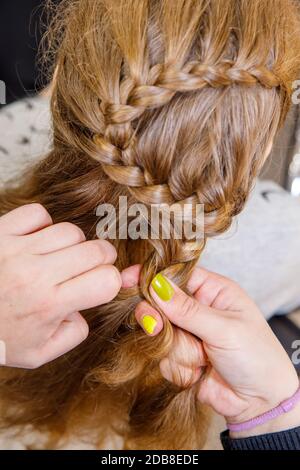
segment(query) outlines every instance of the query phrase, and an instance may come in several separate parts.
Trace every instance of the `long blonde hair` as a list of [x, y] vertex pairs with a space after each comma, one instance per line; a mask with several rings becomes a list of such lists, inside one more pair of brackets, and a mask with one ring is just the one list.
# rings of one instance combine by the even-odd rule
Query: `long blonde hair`
[[[129, 202], [142, 202], [148, 206], [159, 203], [202, 203], [205, 208], [205, 238], [219, 234], [230, 226], [233, 217], [241, 211], [273, 139], [289, 108], [293, 81], [297, 76], [300, 63], [299, 14], [294, 2], [289, 0], [64, 0], [55, 17], [48, 36], [53, 67], [57, 69], [51, 103], [53, 122], [53, 149], [30, 173], [20, 187], [2, 192], [0, 208], [2, 213], [27, 202], [39, 201], [48, 209], [55, 222], [69, 221], [81, 227], [89, 240], [96, 237], [96, 207], [104, 201], [116, 205], [120, 195], [126, 195]], [[183, 288], [204, 247], [205, 241], [172, 239], [112, 240], [118, 251], [117, 267], [121, 270], [134, 263], [142, 263], [141, 287], [124, 290], [111, 303], [83, 313], [89, 324], [90, 334], [87, 340], [68, 354], [36, 370], [2, 369], [0, 377], [1, 411], [3, 426], [29, 424], [50, 434], [49, 447], [59, 438], [84, 430], [95, 430], [95, 443], [100, 447], [111, 430], [125, 437], [125, 448], [171, 449], [200, 448], [205, 441], [207, 413], [196, 398], [197, 386], [176, 387], [161, 378], [158, 364], [172, 346], [174, 331], [166, 319], [164, 331], [155, 338], [146, 336], [137, 325], [134, 316], [134, 308], [142, 298], [150, 300], [148, 292], [149, 283], [156, 273], [162, 271]]]

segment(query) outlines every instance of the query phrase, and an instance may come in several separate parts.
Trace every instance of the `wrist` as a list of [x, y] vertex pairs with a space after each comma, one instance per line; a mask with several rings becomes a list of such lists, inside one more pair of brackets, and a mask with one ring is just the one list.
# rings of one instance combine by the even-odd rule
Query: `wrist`
[[230, 437], [235, 439], [239, 438], [243, 438], [260, 435], [264, 434], [275, 433], [290, 429], [300, 426], [300, 402], [294, 408], [287, 413], [281, 415], [263, 424], [257, 426], [249, 430], [242, 431], [236, 432], [230, 431]]
[[280, 399], [276, 398], [262, 401], [255, 399], [247, 411], [241, 415], [227, 420], [231, 438], [241, 438], [270, 433], [279, 432], [291, 428], [296, 427], [300, 425], [300, 388], [298, 376], [296, 381], [293, 386], [292, 382], [287, 386], [286, 391], [283, 395], [279, 395]]

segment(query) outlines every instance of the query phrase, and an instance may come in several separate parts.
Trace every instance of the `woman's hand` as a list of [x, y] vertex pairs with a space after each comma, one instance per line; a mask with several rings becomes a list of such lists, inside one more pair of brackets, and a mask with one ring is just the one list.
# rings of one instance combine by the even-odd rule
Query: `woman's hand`
[[75, 225], [68, 223], [53, 224], [50, 215], [40, 204], [31, 204], [16, 209], [0, 218], [0, 364], [26, 368], [35, 368], [58, 357], [81, 343], [88, 336], [88, 325], [79, 312], [110, 301], [118, 292], [121, 286], [121, 276], [113, 264], [116, 258], [116, 251], [110, 243], [98, 240], [86, 241], [83, 232]]
[[[292, 363], [255, 304], [237, 284], [221, 276], [196, 267], [187, 285], [190, 295], [186, 294], [173, 283], [160, 274], [151, 282], [151, 296], [160, 310], [177, 326], [174, 346], [168, 357], [162, 360], [160, 366], [163, 377], [180, 385], [199, 382], [198, 397], [200, 401], [209, 405], [218, 413], [223, 415], [230, 423], [238, 423], [255, 417], [271, 409], [295, 393], [299, 385], [299, 380]], [[163, 329], [162, 316], [146, 302], [142, 301], [136, 309], [136, 318], [147, 334], [156, 335]], [[296, 411], [288, 413], [244, 435], [255, 434], [300, 425], [300, 406]], [[123, 272], [123, 286], [132, 285], [138, 281], [139, 269], [136, 265]], [[207, 371], [199, 381], [205, 366]]]

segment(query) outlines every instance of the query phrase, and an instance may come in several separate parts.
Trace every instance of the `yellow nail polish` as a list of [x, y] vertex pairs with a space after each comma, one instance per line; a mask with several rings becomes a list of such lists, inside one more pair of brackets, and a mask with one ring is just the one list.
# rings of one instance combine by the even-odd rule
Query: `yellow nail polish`
[[149, 334], [153, 334], [157, 323], [156, 319], [150, 315], [144, 315], [142, 319], [142, 324], [145, 331]]
[[172, 299], [174, 293], [174, 289], [171, 285], [163, 275], [159, 273], [154, 278], [151, 283], [151, 285], [156, 293], [160, 298], [161, 300], [168, 301]]

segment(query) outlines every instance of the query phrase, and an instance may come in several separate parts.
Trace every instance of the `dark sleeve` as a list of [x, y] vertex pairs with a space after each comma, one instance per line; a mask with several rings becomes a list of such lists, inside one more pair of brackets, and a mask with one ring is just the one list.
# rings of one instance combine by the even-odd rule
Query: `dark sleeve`
[[220, 437], [224, 450], [300, 450], [300, 426], [298, 427], [284, 431], [245, 438], [235, 439], [231, 439], [229, 436], [229, 431], [227, 430], [221, 433]]

